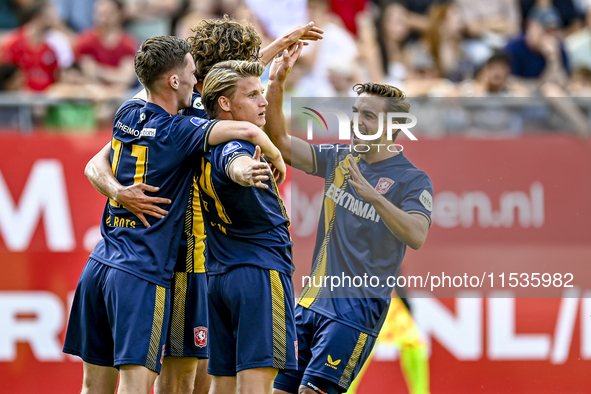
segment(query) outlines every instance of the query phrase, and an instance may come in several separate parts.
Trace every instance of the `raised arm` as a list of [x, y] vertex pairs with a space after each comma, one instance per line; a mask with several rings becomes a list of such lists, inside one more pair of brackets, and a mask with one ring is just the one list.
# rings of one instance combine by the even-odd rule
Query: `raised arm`
[[[291, 31], [278, 38], [266, 47], [262, 49], [260, 53], [261, 57], [261, 62], [265, 65], [272, 61], [274, 57], [300, 40], [309, 41], [316, 41], [323, 38], [324, 31], [319, 28], [314, 26], [314, 22], [310, 22], [306, 25], [297, 27]], [[303, 44], [307, 46], [307, 43]]]
[[162, 219], [168, 212], [155, 204], [170, 204], [171, 200], [159, 197], [147, 196], [144, 192], [157, 192], [159, 188], [142, 183], [138, 183], [130, 186], [122, 186], [114, 176], [110, 160], [110, 154], [111, 144], [110, 142], [87, 163], [84, 173], [96, 190], [105, 196], [113, 200], [121, 205], [137, 216], [146, 227], [151, 227], [143, 214], [147, 214]]
[[267, 89], [266, 98], [269, 104], [266, 110], [266, 123], [264, 129], [274, 143], [281, 152], [285, 161], [294, 167], [310, 173], [313, 169], [313, 158], [310, 145], [309, 143], [296, 137], [289, 135], [287, 131], [285, 119], [283, 112], [283, 104], [284, 82], [300, 54], [303, 47], [300, 43], [296, 43], [275, 58], [271, 67], [269, 83]]
[[362, 175], [354, 159], [349, 155], [351, 178], [349, 182], [356, 190], [359, 195], [366, 201], [372, 204], [388, 228], [394, 235], [397, 238], [413, 249], [417, 250], [423, 245], [426, 240], [429, 228], [429, 222], [423, 215], [407, 213], [397, 207], [389, 201], [373, 187], [369, 183]]

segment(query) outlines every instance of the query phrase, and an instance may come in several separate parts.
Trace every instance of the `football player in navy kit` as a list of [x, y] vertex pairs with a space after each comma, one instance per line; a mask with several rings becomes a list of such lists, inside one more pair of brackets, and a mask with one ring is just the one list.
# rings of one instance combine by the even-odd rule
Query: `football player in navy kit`
[[[391, 290], [386, 281], [389, 276], [396, 276], [403, 259], [407, 245], [418, 250], [425, 242], [431, 221], [433, 185], [427, 175], [412, 164], [400, 150], [384, 148], [392, 143], [385, 132], [368, 151], [365, 146], [356, 147], [366, 141], [353, 137], [350, 145], [317, 146], [289, 135], [286, 128], [266, 128], [272, 140], [282, 152], [287, 163], [298, 169], [325, 179], [324, 197], [319, 221], [312, 272], [300, 296], [296, 310], [296, 319], [299, 349], [298, 371], [281, 371], [275, 381], [275, 393], [345, 393], [370, 353], [388, 311]], [[359, 114], [359, 130], [362, 134], [374, 135], [380, 127], [379, 112], [409, 112], [409, 105], [403, 92], [392, 86], [370, 83], [355, 85], [354, 89], [358, 96], [352, 111]], [[276, 60], [271, 69], [267, 97], [270, 103], [266, 118], [274, 124], [282, 124], [283, 116], [280, 108], [270, 105], [282, 101], [284, 80], [297, 57], [285, 54]], [[344, 275], [351, 278], [369, 276], [378, 277], [378, 285], [356, 287], [343, 285], [332, 292], [321, 284], [324, 277]]]
[[[211, 149], [203, 157], [199, 182], [207, 237], [207, 272], [209, 276], [210, 357], [208, 371], [213, 377], [210, 394], [241, 393], [271, 394], [273, 380], [279, 370], [297, 370], [297, 350], [291, 277], [293, 270], [289, 221], [274, 178], [262, 173], [255, 180], [244, 176], [250, 167], [260, 164], [260, 149], [245, 141], [232, 141]], [[265, 124], [266, 102], [260, 77], [264, 70], [260, 62], [228, 61], [216, 64], [207, 75], [204, 82], [203, 102], [210, 118], [247, 120], [260, 126]], [[257, 182], [264, 183], [264, 188], [247, 187]]]
[[[165, 352], [165, 360], [162, 371], [155, 384], [155, 393], [190, 393], [194, 385], [194, 394], [203, 394], [208, 392], [211, 377], [207, 373], [208, 356], [207, 289], [205, 269], [205, 235], [196, 181], [187, 204], [187, 212], [172, 287], [173, 310], [171, 314], [169, 335]], [[230, 59], [245, 60], [260, 60], [264, 65], [273, 59], [276, 53], [288, 47], [292, 53], [298, 40], [316, 40], [322, 38], [322, 31], [311, 23], [296, 28], [261, 50], [262, 39], [250, 24], [242, 25], [224, 16], [224, 20], [203, 20], [191, 30], [195, 33], [187, 39], [191, 46], [191, 53], [195, 61], [197, 83], [194, 87], [191, 106], [183, 110], [182, 114], [208, 119], [201, 100], [201, 92], [203, 88], [203, 79], [212, 66], [221, 61]], [[153, 203], [161, 202], [154, 197], [145, 196], [141, 190], [152, 191], [156, 189], [143, 184], [123, 189], [110, 174], [109, 147], [103, 151], [89, 162], [86, 173], [98, 190], [127, 207], [145, 221], [144, 214], [160, 218], [167, 213]], [[105, 193], [109, 184], [109, 190], [120, 192], [116, 195]]]
[[74, 298], [63, 351], [83, 358], [84, 373], [82, 392], [113, 393], [148, 393], [161, 367], [170, 311], [170, 280], [176, 260], [181, 234], [177, 225], [185, 214], [186, 199], [192, 186], [192, 177], [195, 163], [209, 147], [209, 143], [215, 144], [236, 138], [257, 136], [281, 166], [282, 160], [276, 148], [249, 123], [212, 121], [177, 115], [179, 110], [191, 105], [191, 93], [196, 80], [194, 76], [195, 66], [186, 41], [169, 36], [150, 38], [143, 43], [135, 58], [135, 72], [147, 91], [147, 100], [129, 100], [120, 107], [114, 119], [112, 146], [112, 170], [122, 184], [138, 184], [152, 181], [160, 185], [157, 197], [172, 201], [166, 207], [169, 213], [161, 220], [151, 218], [150, 226], [145, 226], [137, 217], [113, 200], [107, 201], [101, 224], [102, 239], [94, 249], [81, 275]]

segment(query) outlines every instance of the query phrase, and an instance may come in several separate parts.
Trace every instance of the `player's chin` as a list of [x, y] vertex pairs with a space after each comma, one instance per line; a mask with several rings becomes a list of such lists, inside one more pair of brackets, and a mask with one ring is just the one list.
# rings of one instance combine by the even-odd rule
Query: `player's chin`
[[259, 116], [261, 115], [257, 116], [257, 117], [253, 123], [259, 127], [261, 127], [265, 125], [266, 124], [266, 120], [265, 115]]

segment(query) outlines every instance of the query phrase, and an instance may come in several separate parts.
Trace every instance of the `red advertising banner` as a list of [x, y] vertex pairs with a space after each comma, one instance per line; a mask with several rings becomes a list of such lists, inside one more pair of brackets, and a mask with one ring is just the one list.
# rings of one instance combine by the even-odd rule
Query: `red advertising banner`
[[[591, 260], [591, 144], [565, 136], [541, 136], [506, 140], [470, 140], [455, 137], [435, 140], [403, 141], [406, 156], [429, 175], [434, 185], [433, 223], [426, 244], [419, 251], [408, 250], [401, 275], [423, 276], [428, 272], [441, 278], [486, 273], [483, 287], [455, 286], [452, 299], [421, 297], [420, 289], [414, 289], [413, 314], [430, 344], [431, 392], [436, 393], [478, 392], [561, 393], [589, 392], [591, 379], [586, 372], [591, 366], [591, 302], [586, 267]], [[50, 393], [78, 393], [83, 372], [80, 361], [61, 352], [71, 296], [90, 251], [100, 237], [99, 224], [106, 199], [94, 190], [83, 174], [85, 163], [110, 139], [109, 133], [92, 137], [0, 134], [0, 377], [0, 392], [9, 394]], [[294, 285], [299, 292], [302, 275], [308, 275], [322, 192], [322, 180], [294, 173], [281, 192], [291, 210], [296, 269]], [[357, 392], [407, 393], [397, 360], [397, 349], [380, 346]], [[561, 287], [553, 276], [541, 296], [566, 298], [523, 299], [520, 292], [525, 279], [510, 274], [536, 273], [561, 274]], [[574, 274], [567, 288], [566, 273]], [[425, 279], [429, 291], [434, 282]]]

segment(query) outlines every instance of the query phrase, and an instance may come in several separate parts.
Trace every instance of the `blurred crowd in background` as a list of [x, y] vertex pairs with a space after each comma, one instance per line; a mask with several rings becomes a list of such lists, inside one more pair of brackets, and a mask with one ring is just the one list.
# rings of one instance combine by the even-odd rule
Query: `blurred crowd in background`
[[226, 13], [239, 21], [248, 20], [261, 33], [264, 45], [295, 27], [311, 20], [325, 31], [324, 39], [305, 48], [287, 82], [288, 95], [300, 97], [346, 97], [355, 95], [351, 88], [354, 83], [369, 81], [386, 83], [399, 87], [412, 98], [429, 97], [524, 97], [541, 99], [562, 114], [580, 135], [586, 135], [591, 104], [585, 97], [591, 96], [591, 0], [0, 0], [0, 91], [0, 112], [0, 128], [22, 127], [23, 114], [12, 109], [43, 97], [42, 105], [27, 109], [33, 119], [41, 118], [45, 128], [89, 130], [108, 126], [118, 105], [141, 88], [132, 69], [134, 54], [142, 41], [152, 36], [173, 34], [185, 38], [191, 35], [190, 28], [204, 18], [219, 18]]

